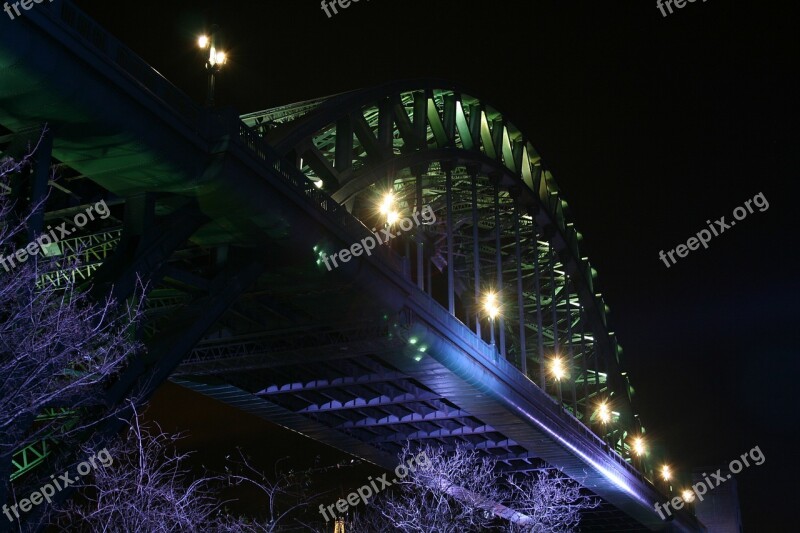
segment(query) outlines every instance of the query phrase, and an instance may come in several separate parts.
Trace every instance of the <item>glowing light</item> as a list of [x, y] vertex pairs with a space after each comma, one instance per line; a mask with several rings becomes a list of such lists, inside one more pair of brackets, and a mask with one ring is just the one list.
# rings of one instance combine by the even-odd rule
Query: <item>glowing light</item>
[[387, 192], [383, 197], [380, 206], [380, 213], [387, 216], [394, 211], [393, 207], [394, 207], [395, 198], [393, 192]]
[[670, 468], [668, 465], [663, 465], [661, 470], [661, 474], [662, 478], [666, 481], [668, 481], [671, 479], [672, 475]]
[[604, 424], [608, 424], [611, 420], [611, 412], [606, 402], [604, 401], [599, 404], [597, 413], [599, 420]]
[[197, 43], [200, 48], [204, 49], [208, 47], [210, 43], [210, 39], [207, 35], [203, 35], [199, 37], [198, 38]]
[[397, 221], [400, 220], [400, 214], [395, 205], [396, 200], [393, 192], [389, 191], [381, 197], [381, 202], [378, 208], [378, 212], [382, 215], [386, 217], [386, 223], [390, 225], [397, 224]]
[[683, 490], [681, 494], [684, 501], [690, 503], [695, 499], [695, 495], [693, 491], [686, 489], [688, 490]]
[[500, 314], [500, 306], [497, 300], [497, 296], [495, 292], [490, 292], [485, 296], [484, 305], [484, 309], [489, 318], [493, 320]]
[[633, 439], [633, 443], [632, 447], [635, 454], [639, 456], [646, 454], [646, 449], [644, 439], [641, 437], [637, 437]]
[[212, 66], [221, 66], [225, 64], [227, 59], [226, 52], [217, 50], [213, 45], [210, 49], [209, 58], [208, 62]]
[[559, 381], [566, 377], [566, 370], [563, 363], [561, 357], [555, 357], [551, 362], [551, 373], [556, 380]]
[[320, 189], [322, 188], [324, 184], [322, 180], [318, 180], [313, 182], [316, 188]]
[[416, 337], [412, 337], [409, 339], [409, 343], [413, 345], [417, 344], [418, 340]]
[[389, 191], [382, 198], [379, 207], [379, 212], [386, 217], [386, 224], [392, 225], [398, 222], [400, 218], [400, 215], [395, 206], [396, 199], [393, 192]]

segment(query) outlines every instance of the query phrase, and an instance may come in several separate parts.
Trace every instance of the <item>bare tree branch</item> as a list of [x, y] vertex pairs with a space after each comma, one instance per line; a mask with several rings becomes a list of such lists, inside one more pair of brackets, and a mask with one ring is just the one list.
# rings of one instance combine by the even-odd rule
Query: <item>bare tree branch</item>
[[[354, 514], [347, 525], [347, 533], [365, 533], [377, 531], [398, 531], [406, 533], [441, 533], [497, 531], [536, 533], [565, 533], [577, 530], [581, 511], [597, 507], [600, 501], [582, 494], [580, 485], [556, 471], [542, 472], [534, 477], [500, 476], [497, 472], [495, 459], [461, 445], [451, 452], [437, 446], [428, 446], [419, 450], [427, 456], [429, 464], [410, 472], [409, 476], [375, 498], [370, 505]], [[398, 456], [401, 460], [413, 452], [407, 445]]]
[[[136, 337], [136, 326], [143, 312], [143, 298], [136, 298], [121, 304], [110, 299], [95, 303], [68, 281], [60, 288], [41, 282], [43, 274], [56, 267], [53, 260], [35, 254], [23, 263], [4, 262], [0, 264], [0, 502], [5, 502], [10, 486], [11, 458], [16, 451], [45, 439], [66, 442], [91, 428], [101, 420], [115, 415], [115, 411], [103, 404], [104, 391], [142, 347]], [[13, 174], [24, 174], [28, 169], [36, 147], [32, 147], [27, 155], [18, 160], [4, 158], [0, 163], [0, 259], [10, 257], [25, 245], [32, 214], [43, 207], [46, 198], [22, 211], [5, 191], [12, 190], [7, 184]], [[78, 263], [65, 258], [68, 267]], [[55, 416], [42, 416], [49, 412]], [[140, 286], [140, 296], [145, 289]]]
[[311, 527], [301, 520], [303, 512], [310, 509], [312, 503], [331, 491], [319, 492], [311, 490], [312, 482], [311, 475], [316, 469], [297, 470], [291, 469], [286, 470], [278, 468], [280, 464], [289, 457], [284, 457], [275, 463], [272, 476], [268, 477], [263, 473], [252, 466], [249, 459], [238, 449], [239, 459], [233, 462], [234, 470], [228, 474], [228, 479], [237, 486], [248, 485], [257, 489], [264, 496], [268, 515], [265, 521], [254, 520], [252, 526], [254, 531], [269, 533], [284, 530], [292, 521], [307, 527]]
[[107, 450], [113, 459], [113, 464], [99, 466], [92, 477], [82, 479], [82, 498], [67, 503], [56, 517], [55, 524], [63, 531], [74, 531], [76, 523], [81, 525], [81, 530], [93, 533], [120, 533], [134, 531], [153, 533], [211, 531], [238, 532], [257, 531], [241, 520], [221, 512], [225, 503], [218, 496], [223, 477], [209, 476], [193, 478], [186, 464], [189, 454], [176, 452], [175, 444], [182, 436], [164, 433], [158, 426], [153, 427], [142, 425], [137, 415], [132, 421], [126, 435]]

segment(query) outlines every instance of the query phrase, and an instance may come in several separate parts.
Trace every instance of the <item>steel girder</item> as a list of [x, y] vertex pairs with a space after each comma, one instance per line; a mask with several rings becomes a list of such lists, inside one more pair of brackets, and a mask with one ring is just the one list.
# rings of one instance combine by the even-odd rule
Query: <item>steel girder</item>
[[[604, 304], [592, 287], [592, 270], [578, 253], [577, 234], [564, 219], [565, 204], [534, 150], [504, 118], [481, 100], [466, 96], [456, 89], [434, 89], [433, 83], [346, 94], [322, 101], [288, 107], [272, 114], [270, 120], [286, 126], [269, 131], [268, 138], [280, 151], [277, 155], [248, 128], [241, 128], [231, 145], [237, 157], [251, 158], [270, 165], [287, 181], [289, 197], [297, 193], [309, 203], [312, 218], [334, 220], [345, 230], [359, 226], [338, 206], [338, 201], [369, 226], [371, 194], [393, 188], [407, 210], [430, 201], [446, 224], [416, 235], [415, 247], [405, 254], [413, 267], [408, 272], [432, 295], [444, 285], [446, 298], [435, 295], [452, 313], [485, 337], [487, 325], [469, 304], [470, 262], [473, 266], [472, 288], [479, 296], [482, 280], [490, 279], [503, 293], [517, 296], [504, 303], [510, 311], [499, 327], [501, 351], [527, 375], [540, 380], [547, 389], [546, 359], [548, 350], [566, 357], [578, 375], [574, 382], [595, 387], [593, 394], [608, 392], [623, 396], [630, 392], [617, 365], [619, 352], [607, 329]], [[93, 44], [102, 53], [116, 52], [114, 62], [171, 106], [185, 124], [194, 125], [193, 108], [149, 72], [147, 66], [99, 30], [101, 40]], [[420, 414], [444, 409], [445, 400], [416, 383], [405, 383], [406, 392], [393, 395], [370, 383], [392, 417], [418, 397]], [[82, 16], [66, 2], [60, 18], [86, 36]], [[346, 388], [339, 392], [323, 391], [330, 401], [313, 405], [345, 405]], [[334, 200], [308, 186], [305, 177], [319, 178]], [[455, 224], [460, 202], [471, 202], [462, 229]], [[573, 413], [586, 416], [586, 393], [581, 410], [577, 394], [571, 394]], [[259, 318], [233, 310], [239, 318], [258, 326]], [[445, 285], [431, 267], [448, 271]], [[402, 398], [410, 401], [396, 406], [384, 398]], [[525, 339], [532, 334], [536, 339], [535, 349]], [[222, 331], [234, 324], [221, 318]], [[301, 395], [294, 395], [295, 401], [309, 401]], [[336, 417], [352, 410], [337, 409]], [[467, 290], [458, 289], [456, 282], [467, 285]], [[176, 283], [189, 277], [177, 275]]]
[[[370, 346], [343, 357], [339, 349], [347, 344], [339, 338], [310, 352], [299, 337], [286, 342], [279, 335], [261, 336], [258, 345], [247, 339], [229, 338], [231, 354], [238, 354], [225, 366], [222, 339], [214, 342], [213, 357], [208, 357], [208, 349], [199, 346], [172, 378], [178, 383], [342, 449], [358, 453], [360, 457], [391, 468], [399, 451], [408, 440], [415, 446], [431, 443], [451, 449], [460, 444], [467, 444], [498, 459], [506, 472], [524, 474], [553, 467], [539, 459], [552, 446], [539, 437], [533, 446], [529, 435], [523, 446], [507, 434], [509, 418], [490, 415], [504, 426], [499, 428], [486, 423], [486, 418], [473, 412], [475, 408], [494, 412], [493, 404], [483, 390], [474, 390], [487, 397], [468, 407], [460, 401], [473, 394], [435, 389], [461, 387], [451, 373], [429, 358], [415, 359], [408, 348], [424, 348], [424, 343], [409, 344], [414, 333], [409, 328], [409, 317], [390, 317], [389, 331], [376, 324], [372, 341], [353, 335], [351, 346]], [[636, 524], [606, 505], [604, 511], [587, 515], [585, 523], [594, 530], [636, 530]], [[308, 363], [307, 355], [314, 355], [313, 365]], [[295, 353], [291, 348], [295, 343], [301, 349]], [[517, 431], [527, 432], [517, 421]], [[245, 367], [239, 365], [248, 356]], [[259, 367], [258, 357], [262, 354], [262, 363]]]
[[[374, 210], [377, 198], [390, 189], [398, 199], [398, 209], [406, 215], [432, 205], [440, 222], [434, 228], [426, 227], [420, 244], [408, 254], [415, 278], [430, 294], [444, 285], [447, 295], [441, 304], [452, 308], [456, 316], [486, 338], [487, 324], [478, 311], [481, 292], [496, 287], [504, 297], [504, 316], [500, 321], [498, 344], [502, 353], [541, 387], [562, 398], [564, 406], [612, 443], [622, 454], [627, 452], [626, 435], [643, 431], [632, 405], [632, 390], [620, 360], [621, 350], [608, 326], [606, 303], [594, 289], [595, 273], [587, 259], [579, 255], [580, 235], [568, 221], [567, 207], [554, 180], [528, 139], [500, 112], [485, 101], [442, 82], [399, 83], [341, 95], [244, 116], [245, 122], [262, 130], [267, 141], [369, 227], [381, 224]], [[556, 355], [564, 359], [569, 378], [558, 384], [549, 374], [548, 361]], [[619, 424], [604, 425], [596, 420], [597, 404], [607, 400]], [[438, 273], [429, 274], [431, 264]]]

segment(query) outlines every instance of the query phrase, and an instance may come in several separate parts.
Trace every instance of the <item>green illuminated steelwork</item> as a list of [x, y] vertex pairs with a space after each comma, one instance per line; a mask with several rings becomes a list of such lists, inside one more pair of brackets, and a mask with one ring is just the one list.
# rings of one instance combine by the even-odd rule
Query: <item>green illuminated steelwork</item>
[[12, 472], [10, 478], [13, 481], [19, 477], [32, 470], [44, 462], [50, 453], [50, 442], [47, 438], [30, 445], [15, 453], [12, 459]]
[[[32, 470], [44, 462], [51, 453], [56, 441], [49, 437], [45, 437], [39, 441], [29, 445], [18, 451], [12, 456], [12, 472], [10, 478], [12, 481]], [[61, 419], [66, 419], [64, 427], [71, 428], [77, 421], [78, 413], [72, 410], [60, 408], [51, 408], [46, 410], [36, 418], [37, 421], [51, 421]]]
[[88, 280], [92, 275], [114, 251], [121, 237], [122, 229], [117, 228], [107, 231], [66, 239], [57, 243], [58, 249], [57, 255], [54, 259], [55, 263], [54, 268], [41, 275], [38, 281], [39, 284], [48, 283], [58, 288], [63, 288], [67, 282], [78, 283]]
[[[530, 142], [503, 114], [478, 98], [451, 89], [388, 87], [334, 96], [338, 102], [339, 120], [327, 119], [325, 113], [316, 113], [323, 99], [242, 116], [245, 123], [267, 136], [275, 125], [293, 131], [275, 144], [280, 154], [299, 160], [300, 170], [370, 227], [381, 227], [380, 203], [387, 189], [392, 191], [395, 208], [405, 217], [427, 205], [432, 206], [440, 223], [417, 233], [401, 252], [412, 266], [411, 278], [430, 295], [445, 293], [441, 305], [486, 339], [490, 324], [477, 309], [481, 293], [492, 288], [502, 294], [504, 313], [496, 320], [498, 351], [545, 391], [562, 400], [563, 406], [600, 436], [622, 456], [628, 456], [625, 437], [641, 430], [632, 403], [633, 390], [621, 365], [622, 350], [608, 327], [608, 306], [594, 288], [596, 272], [578, 248], [582, 236], [569, 221], [568, 208], [553, 177]], [[595, 420], [596, 402], [608, 399], [613, 413], [608, 424]], [[568, 377], [557, 381], [548, 373], [547, 362], [558, 356]]]

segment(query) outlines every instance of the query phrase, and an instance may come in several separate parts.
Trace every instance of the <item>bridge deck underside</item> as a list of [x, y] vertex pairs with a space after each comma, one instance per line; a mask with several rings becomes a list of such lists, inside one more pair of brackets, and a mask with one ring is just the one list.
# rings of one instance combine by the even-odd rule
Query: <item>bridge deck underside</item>
[[[602, 464], [631, 481], [619, 458], [597, 446], [597, 438], [505, 360], [480, 359], [489, 347], [444, 310], [435, 325], [428, 316], [403, 317], [414, 286], [391, 264], [363, 257], [331, 273], [315, 267], [310, 249], [323, 241], [331, 251], [352, 244], [355, 226], [330, 197], [323, 197], [300, 173], [303, 160], [277, 159], [249, 130], [228, 117], [202, 113], [143, 62], [88, 21], [66, 0], [63, 9], [41, 7], [0, 38], [0, 123], [14, 133], [49, 121], [53, 132], [53, 157], [73, 169], [75, 182], [89, 181], [103, 189], [101, 197], [93, 186], [65, 205], [75, 210], [96, 197], [125, 199], [102, 232], [105, 255], [121, 240], [123, 218], [129, 233], [159, 217], [164, 233], [186, 231], [188, 242], [165, 245], [157, 261], [142, 257], [141, 264], [160, 271], [150, 296], [147, 331], [157, 340], [178, 330], [169, 319], [187, 309], [199, 311], [178, 324], [188, 332], [196, 315], [220, 296], [230, 257], [241, 258], [244, 247], [250, 262], [264, 264], [267, 274], [229, 306], [222, 317], [196, 336], [207, 335], [173, 378], [179, 383], [389, 468], [396, 466], [396, 453], [405, 441], [451, 445], [464, 441], [497, 457], [507, 470], [522, 472], [547, 467], [561, 468], [592, 491], [618, 498], [587, 516], [584, 528], [596, 531], [638, 531], [642, 524], [661, 527], [635, 497], [650, 490], [640, 479], [628, 494], [595, 467]], [[385, 115], [402, 126], [400, 135], [386, 134], [390, 148], [402, 137], [413, 139], [426, 114], [405, 112], [411, 101], [398, 100]], [[181, 209], [191, 196], [208, 220], [197, 230], [190, 216], [181, 226], [162, 219]], [[571, 338], [573, 298], [567, 295], [561, 308], [554, 306], [553, 323]], [[321, 104], [311, 101], [268, 118], [277, 122], [312, 114]], [[496, 116], [470, 101], [477, 140]], [[355, 120], [338, 139], [368, 138], [372, 123]], [[561, 209], [562, 204], [545, 178], [533, 190]], [[569, 432], [548, 434], [535, 418], [540, 415]], [[410, 342], [415, 327], [427, 333], [428, 351]], [[340, 142], [341, 160], [351, 172], [353, 147]], [[142, 240], [158, 250], [160, 231], [149, 231]], [[441, 189], [441, 178], [419, 177], [427, 189]], [[423, 93], [413, 94], [414, 110], [425, 110]], [[104, 38], [86, 43], [84, 28]], [[322, 155], [316, 155], [319, 168], [332, 172]], [[570, 433], [574, 449], [559, 438]], [[505, 253], [504, 242], [489, 251]], [[552, 253], [551, 272], [560, 273]], [[535, 330], [545, 337], [546, 322]], [[498, 134], [498, 147], [510, 144]], [[326, 148], [307, 145], [312, 154]], [[375, 321], [345, 323], [376, 316]], [[587, 454], [597, 461], [587, 468]], [[551, 301], [558, 288], [551, 282]], [[502, 123], [496, 132], [510, 132]]]
[[[403, 339], [402, 326], [383, 320], [372, 324], [350, 325], [292, 334], [275, 334], [202, 343], [172, 377], [175, 382], [337, 448], [343, 449], [390, 470], [397, 465], [399, 452], [407, 441], [416, 446], [431, 444], [451, 449], [460, 444], [467, 444], [496, 458], [504, 471], [522, 473], [554, 468], [543, 457], [569, 456], [551, 438], [538, 432], [483, 391], [460, 379], [433, 357], [419, 354], [419, 344], [410, 345]], [[647, 531], [618, 509], [604, 502], [601, 507], [585, 514], [583, 527], [592, 531]], [[571, 468], [585, 468], [584, 464], [573, 457]]]

